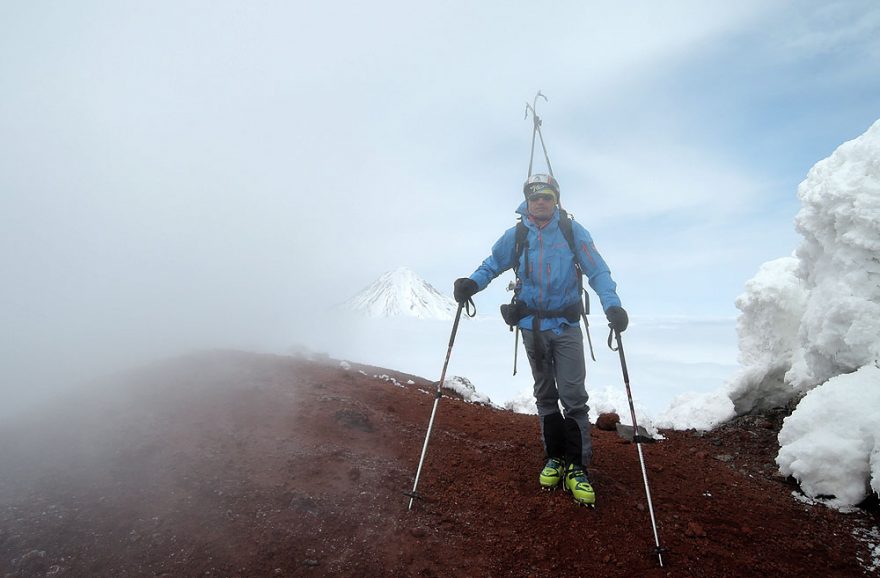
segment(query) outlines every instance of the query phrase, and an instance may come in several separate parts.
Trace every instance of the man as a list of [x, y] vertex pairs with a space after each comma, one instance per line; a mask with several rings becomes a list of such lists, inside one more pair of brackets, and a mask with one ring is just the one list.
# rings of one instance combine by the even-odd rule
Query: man
[[[516, 211], [522, 216], [522, 223], [507, 230], [492, 248], [492, 253], [470, 277], [455, 280], [454, 295], [459, 304], [466, 301], [506, 270], [513, 268], [517, 276], [517, 288], [513, 304], [504, 312], [507, 323], [520, 327], [534, 378], [534, 394], [539, 417], [546, 462], [539, 476], [540, 487], [553, 490], [561, 483], [579, 504], [595, 504], [595, 492], [587, 477], [592, 451], [587, 401], [584, 344], [580, 321], [583, 305], [579, 275], [583, 272], [598, 295], [611, 327], [620, 333], [627, 328], [628, 317], [620, 302], [609, 268], [596, 250], [589, 232], [559, 210], [559, 183], [550, 175], [531, 175], [524, 186], [525, 200]], [[571, 231], [567, 239], [565, 230], [569, 226]], [[518, 237], [516, 229], [524, 227]]]

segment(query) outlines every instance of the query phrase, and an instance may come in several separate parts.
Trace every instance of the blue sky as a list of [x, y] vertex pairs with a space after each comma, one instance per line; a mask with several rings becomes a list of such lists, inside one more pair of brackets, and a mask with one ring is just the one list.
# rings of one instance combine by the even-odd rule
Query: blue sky
[[[313, 329], [302, 322], [306, 313], [346, 299], [386, 271], [405, 264], [447, 293], [454, 278], [471, 273], [513, 218], [528, 164], [530, 129], [523, 108], [539, 89], [550, 98], [538, 107], [565, 206], [590, 229], [619, 283], [621, 296], [632, 315], [734, 316], [733, 301], [762, 262], [795, 250], [796, 187], [812, 165], [880, 118], [880, 6], [875, 2], [559, 2], [446, 2], [427, 5], [382, 0], [364, 5], [336, 2], [168, 2], [134, 3], [13, 1], [0, 4], [0, 264], [8, 281], [2, 288], [3, 366], [23, 368], [48, 354], [62, 362], [195, 346], [276, 344]], [[499, 281], [477, 301], [486, 312], [508, 297]]]

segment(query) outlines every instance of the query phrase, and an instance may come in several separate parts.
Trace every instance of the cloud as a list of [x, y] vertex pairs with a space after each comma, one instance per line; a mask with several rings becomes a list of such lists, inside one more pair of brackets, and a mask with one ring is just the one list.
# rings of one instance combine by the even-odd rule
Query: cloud
[[846, 0], [830, 2], [811, 2], [810, 9], [786, 14], [787, 25], [785, 34], [778, 32], [772, 36], [784, 50], [782, 54], [786, 59], [803, 60], [821, 55], [850, 53], [854, 50], [876, 54], [880, 46], [880, 8], [875, 2]]
[[[119, 359], [191, 346], [277, 343], [309, 329], [300, 322], [310, 310], [343, 300], [387, 270], [407, 264], [441, 289], [476, 266], [513, 217], [527, 168], [530, 123], [522, 118], [524, 103], [540, 88], [551, 99], [539, 108], [566, 204], [591, 228], [619, 276], [632, 286], [665, 264], [682, 276], [718, 277], [708, 251], [731, 251], [711, 236], [757, 229], [739, 221], [761, 213], [763, 197], [793, 194], [772, 171], [754, 169], [730, 127], [766, 138], [766, 127], [748, 119], [776, 113], [743, 109], [738, 96], [761, 90], [762, 82], [720, 92], [701, 79], [710, 66], [720, 76], [760, 68], [773, 43], [758, 43], [737, 62], [713, 59], [750, 34], [767, 37], [766, 28], [795, 11], [755, 2], [731, 4], [637, 2], [623, 7], [594, 3], [521, 4], [452, 2], [423, 5], [394, 1], [363, 3], [220, 2], [157, 2], [136, 6], [81, 2], [77, 6], [6, 3], [0, 12], [0, 213], [0, 264], [9, 283], [0, 288], [7, 337], [3, 365], [26, 374], [43, 359], [96, 360], [91, 369], [117, 351]], [[844, 35], [857, 11], [846, 9], [834, 37], [814, 38], [810, 27], [788, 47], [795, 54], [877, 46], [868, 40], [874, 12], [857, 39]], [[773, 153], [793, 143], [781, 137]], [[662, 307], [681, 307], [680, 295]]]
[[756, 181], [754, 175], [696, 147], [655, 138], [635, 131], [629, 131], [616, 142], [594, 143], [587, 148], [565, 147], [568, 154], [559, 156], [567, 162], [570, 197], [590, 206], [590, 213], [596, 218], [617, 220], [687, 214], [691, 217], [709, 218], [743, 212], [766, 188], [766, 184]]

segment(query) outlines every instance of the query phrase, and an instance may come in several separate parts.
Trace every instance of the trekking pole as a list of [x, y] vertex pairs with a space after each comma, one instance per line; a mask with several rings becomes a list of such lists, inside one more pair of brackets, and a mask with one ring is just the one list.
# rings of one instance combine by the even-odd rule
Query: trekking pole
[[[661, 567], [663, 567], [663, 561], [662, 554], [667, 551], [665, 548], [661, 547], [655, 517], [644, 459], [641, 444], [650, 439], [644, 437], [639, 434], [638, 426], [631, 391], [627, 367], [622, 343], [620, 333], [612, 328], [609, 334], [608, 341], [608, 345], [611, 350], [619, 353], [624, 381], [633, 425], [633, 439], [636, 444], [642, 473], [656, 547], [653, 552], [657, 555]], [[612, 347], [612, 337], [615, 337], [617, 341], [617, 348]]]
[[583, 290], [585, 307], [581, 314], [584, 324], [590, 351], [591, 358], [595, 362], [597, 361], [595, 357], [594, 352], [591, 336], [590, 334], [588, 317], [587, 317], [590, 313], [590, 301], [588, 292], [585, 290]]
[[517, 361], [518, 353], [519, 331], [518, 326], [515, 330], [515, 341], [514, 354], [513, 375], [515, 376], [517, 373]]
[[[510, 332], [515, 332], [513, 367], [513, 376], [517, 376], [518, 354], [518, 347], [520, 331], [518, 326], [509, 325]], [[519, 291], [518, 286], [518, 282], [511, 281], [506, 289], [509, 291], [514, 291], [514, 300]], [[513, 304], [512, 300], [511, 304]]]
[[[445, 360], [435, 394], [435, 398], [416, 474], [413, 486], [412, 491], [403, 493], [411, 498], [407, 510], [411, 510], [414, 499], [423, 499], [417, 492], [417, 488], [421, 471], [424, 461], [433, 424], [439, 401], [442, 396], [441, 390], [445, 379], [446, 372], [451, 355], [452, 348], [457, 331], [462, 312], [465, 307], [465, 302], [461, 302], [458, 307], [449, 341]], [[471, 298], [467, 302], [467, 316], [474, 317], [476, 313], [476, 309]], [[470, 310], [473, 306], [473, 312]]]

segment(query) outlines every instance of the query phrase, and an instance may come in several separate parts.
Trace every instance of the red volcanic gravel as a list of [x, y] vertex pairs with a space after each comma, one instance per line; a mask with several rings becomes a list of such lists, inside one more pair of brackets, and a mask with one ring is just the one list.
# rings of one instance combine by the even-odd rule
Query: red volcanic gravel
[[867, 576], [857, 557], [870, 561], [867, 545], [853, 538], [854, 529], [879, 525], [876, 509], [848, 514], [799, 502], [791, 494], [797, 487], [777, 475], [773, 459], [780, 416], [743, 418], [710, 433], [664, 431], [666, 440], [643, 446], [662, 545], [669, 549], [664, 569], [658, 566], [636, 448], [612, 431], [593, 430], [596, 460], [589, 474], [599, 495], [596, 509], [576, 506], [565, 492], [541, 492], [536, 481], [542, 462], [537, 418], [442, 397], [419, 487], [425, 499], [406, 509], [433, 401], [434, 385], [422, 378], [355, 364], [347, 371], [334, 362], [232, 352], [216, 352], [178, 359], [119, 376], [57, 403], [36, 415], [0, 425], [0, 576], [175, 576], [399, 576], [528, 576]]

